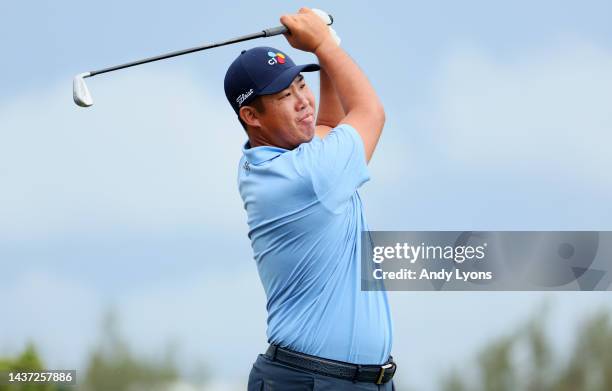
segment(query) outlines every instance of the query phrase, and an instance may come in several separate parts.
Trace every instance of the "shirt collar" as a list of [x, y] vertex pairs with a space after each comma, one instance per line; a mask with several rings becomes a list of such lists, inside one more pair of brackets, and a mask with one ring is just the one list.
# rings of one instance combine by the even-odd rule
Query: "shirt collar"
[[244, 155], [249, 163], [257, 165], [262, 163], [273, 159], [277, 157], [288, 150], [279, 147], [271, 146], [266, 146], [250, 147], [249, 141], [246, 141], [242, 149]]

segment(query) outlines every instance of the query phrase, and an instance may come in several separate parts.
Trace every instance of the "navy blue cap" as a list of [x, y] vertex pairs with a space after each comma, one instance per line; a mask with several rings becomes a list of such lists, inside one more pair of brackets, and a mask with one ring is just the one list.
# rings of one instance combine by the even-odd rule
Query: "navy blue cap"
[[308, 72], [321, 70], [318, 64], [295, 65], [289, 56], [275, 48], [267, 47], [257, 47], [244, 51], [236, 58], [227, 70], [224, 81], [225, 95], [237, 114], [241, 106], [246, 105], [258, 96], [277, 93], [288, 87], [300, 72]]

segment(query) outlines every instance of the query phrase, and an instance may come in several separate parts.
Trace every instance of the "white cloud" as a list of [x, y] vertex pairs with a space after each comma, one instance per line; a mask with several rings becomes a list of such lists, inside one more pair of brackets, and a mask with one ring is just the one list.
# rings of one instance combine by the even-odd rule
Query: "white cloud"
[[87, 345], [93, 337], [96, 327], [96, 321], [102, 309], [100, 297], [89, 287], [73, 279], [63, 277], [47, 272], [33, 270], [13, 277], [15, 279], [4, 281], [0, 286], [0, 295], [3, 301], [1, 333], [3, 346], [0, 350], [0, 357], [4, 354], [14, 355], [23, 351], [26, 341], [33, 340], [44, 359], [52, 358], [56, 368], [74, 368], [82, 363]]
[[122, 297], [120, 302], [109, 303], [102, 294], [70, 277], [62, 277], [50, 272], [36, 271], [24, 273], [9, 283], [0, 286], [0, 295], [8, 305], [4, 307], [2, 319], [7, 319], [0, 326], [0, 355], [13, 356], [21, 352], [28, 340], [34, 341], [48, 368], [85, 368], [91, 348], [99, 345], [102, 317], [110, 307], [118, 309], [118, 330], [129, 346], [139, 356], [158, 358], [164, 354], [169, 343], [176, 343], [181, 374], [195, 377], [202, 376], [197, 372], [203, 365], [208, 373], [214, 374], [212, 380], [219, 381], [221, 377], [230, 376], [236, 381], [245, 382], [253, 362], [266, 346], [266, 328], [265, 295], [260, 285], [255, 266], [247, 269], [233, 269], [229, 272], [194, 276], [182, 279], [180, 283], [162, 283], [137, 290]]
[[246, 378], [255, 359], [266, 347], [266, 305], [265, 296], [254, 265], [246, 270], [229, 267], [228, 271], [195, 276], [189, 279], [184, 279], [178, 284], [162, 285], [133, 294], [119, 303], [121, 326], [130, 341], [138, 350], [147, 354], [161, 354], [165, 341], [177, 341], [179, 345], [179, 352], [188, 371], [192, 369], [188, 364], [202, 358], [216, 379], [226, 376]]
[[233, 217], [241, 223], [245, 221], [235, 183], [236, 169], [244, 134], [223, 94], [221, 83], [214, 86], [196, 85], [190, 76], [156, 72], [141, 69], [87, 80], [96, 104], [87, 109], [77, 107], [71, 100], [71, 81], [67, 80], [60, 85], [18, 97], [0, 108], [0, 187], [0, 237], [26, 239], [84, 227], [107, 225], [137, 226], [148, 229], [204, 219], [222, 228], [226, 220]]
[[609, 107], [612, 100], [612, 52], [594, 45], [576, 40], [564, 40], [562, 45], [522, 54], [504, 62], [481, 50], [465, 45], [450, 52], [435, 76], [434, 98], [436, 105], [432, 110], [431, 122], [436, 130], [438, 145], [451, 158], [468, 165], [504, 166], [514, 171], [528, 172], [534, 169], [553, 170], [561, 175], [572, 174], [579, 176], [585, 173], [595, 182], [610, 178], [603, 168], [612, 166], [612, 156], [607, 152], [612, 141], [612, 112]]

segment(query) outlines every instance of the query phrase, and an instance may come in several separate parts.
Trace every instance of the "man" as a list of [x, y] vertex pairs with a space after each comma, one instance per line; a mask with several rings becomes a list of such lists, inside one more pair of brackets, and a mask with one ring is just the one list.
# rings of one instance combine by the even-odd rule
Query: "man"
[[[328, 28], [312, 10], [303, 7], [298, 14], [281, 16], [281, 22], [290, 32], [284, 35], [292, 47], [315, 54], [320, 63], [296, 66], [287, 54], [273, 48], [261, 47], [243, 51], [228, 69], [224, 84], [226, 95], [248, 135], [239, 166], [238, 185], [248, 217], [249, 233], [259, 273], [267, 298], [269, 347], [266, 353], [259, 355], [250, 373], [248, 390], [392, 390], [395, 365], [391, 359], [392, 329], [390, 313], [385, 291], [361, 291], [360, 265], [361, 233], [367, 227], [358, 188], [369, 179], [367, 165], [375, 149], [385, 121], [384, 108], [367, 78], [349, 56], [337, 45]], [[315, 99], [300, 73], [320, 70], [320, 106], [315, 120]]]

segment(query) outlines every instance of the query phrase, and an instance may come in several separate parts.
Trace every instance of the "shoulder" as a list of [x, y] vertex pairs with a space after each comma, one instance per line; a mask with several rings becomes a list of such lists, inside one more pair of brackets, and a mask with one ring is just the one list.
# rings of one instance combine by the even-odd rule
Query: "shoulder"
[[351, 151], [356, 148], [363, 148], [363, 144], [361, 138], [356, 130], [350, 124], [340, 124], [334, 128], [323, 137], [315, 135], [313, 139], [310, 142], [302, 144], [294, 150], [296, 158], [307, 158], [311, 155], [315, 154], [315, 157], [320, 158], [323, 153], [333, 154], [342, 151], [342, 150]]

